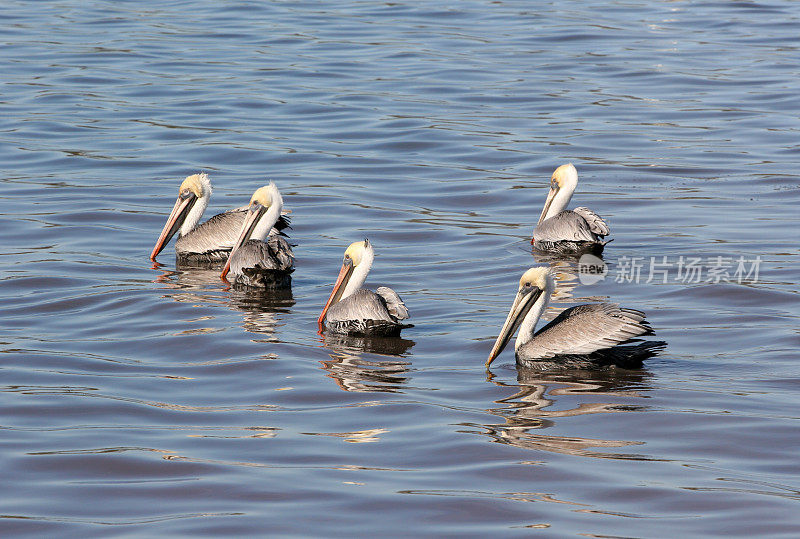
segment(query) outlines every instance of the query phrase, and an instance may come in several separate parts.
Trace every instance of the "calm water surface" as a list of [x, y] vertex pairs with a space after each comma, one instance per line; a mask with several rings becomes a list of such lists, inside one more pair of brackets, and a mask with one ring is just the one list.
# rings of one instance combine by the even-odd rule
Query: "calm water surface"
[[[424, 534], [431, 535], [664, 536], [687, 535], [796, 536], [800, 530], [798, 448], [798, 229], [800, 134], [800, 5], [792, 1], [461, 2], [161, 2], [6, 2], [0, 13], [0, 239], [3, 243], [0, 324], [0, 467], [2, 478], [0, 533], [67, 536]], [[576, 303], [609, 298], [645, 312], [668, 347], [639, 371], [534, 373], [517, 370], [509, 350], [486, 372], [483, 365], [524, 269], [537, 263], [557, 266], [560, 288], [552, 312]], [[292, 214], [297, 266], [291, 293], [264, 296], [224, 288], [213, 271], [176, 271], [170, 244], [154, 268], [148, 257], [184, 176], [200, 170], [210, 173], [215, 189], [208, 215], [242, 204], [269, 178], [277, 183]], [[392, 285], [406, 300], [416, 327], [389, 341], [321, 338], [315, 325], [348, 244], [367, 236], [378, 252], [368, 285]], [[573, 205], [588, 205], [609, 220], [614, 240], [605, 250], [611, 272], [600, 284], [581, 285], [573, 262], [532, 255], [528, 242], [554, 167], [570, 160], [582, 177]], [[668, 279], [624, 280], [624, 259], [634, 258], [761, 259], [758, 281], [683, 282], [671, 267]]]

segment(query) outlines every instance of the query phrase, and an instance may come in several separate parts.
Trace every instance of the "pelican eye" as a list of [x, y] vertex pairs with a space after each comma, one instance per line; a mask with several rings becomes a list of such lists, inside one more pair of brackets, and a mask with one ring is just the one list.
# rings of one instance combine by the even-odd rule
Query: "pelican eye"
[[528, 282], [524, 284], [524, 287], [531, 287], [531, 283], [529, 282]]

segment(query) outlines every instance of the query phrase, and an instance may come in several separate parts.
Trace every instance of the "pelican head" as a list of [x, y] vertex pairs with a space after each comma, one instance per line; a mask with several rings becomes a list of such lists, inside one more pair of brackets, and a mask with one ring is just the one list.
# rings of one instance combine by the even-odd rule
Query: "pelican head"
[[515, 350], [532, 338], [536, 324], [544, 310], [555, 287], [554, 280], [548, 267], [534, 267], [527, 270], [520, 279], [518, 291], [506, 320], [499, 334], [486, 363], [487, 368], [501, 352], [519, 327], [519, 334], [515, 343]]
[[374, 260], [374, 251], [370, 241], [366, 239], [349, 245], [344, 254], [342, 266], [331, 294], [318, 319], [318, 324], [322, 327], [328, 309], [339, 301], [347, 297], [360, 288], [363, 284]]
[[557, 214], [566, 208], [576, 188], [578, 180], [578, 176], [576, 168], [570, 163], [559, 166], [554, 172], [551, 178], [550, 189], [541, 215], [537, 224], [541, 224], [545, 220]]
[[179, 229], [181, 237], [194, 229], [206, 208], [212, 191], [210, 180], [207, 174], [199, 173], [187, 177], [180, 185], [178, 197], [172, 210], [152, 252], [150, 257], [153, 261]]
[[230, 269], [230, 262], [233, 255], [248, 239], [264, 240], [279, 218], [283, 207], [282, 197], [274, 182], [270, 183], [257, 189], [251, 197], [246, 217], [237, 240], [232, 249], [221, 275], [224, 280]]

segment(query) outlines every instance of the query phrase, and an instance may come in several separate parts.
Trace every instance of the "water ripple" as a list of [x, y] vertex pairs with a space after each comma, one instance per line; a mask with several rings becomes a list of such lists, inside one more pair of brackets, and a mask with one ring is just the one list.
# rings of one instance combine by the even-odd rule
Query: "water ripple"
[[[57, 4], [9, 2], [0, 14], [3, 114], [0, 118], [0, 266], [1, 461], [6, 489], [0, 534], [53, 536], [122, 533], [140, 535], [355, 535], [396, 529], [414, 535], [482, 535], [541, 528], [554, 535], [645, 536], [664, 534], [786, 535], [796, 534], [797, 304], [797, 105], [798, 11], [792, 2], [586, 2], [563, 4], [466, 0], [446, 6], [422, 2], [221, 3], [168, 1], [156, 5], [63, 2]], [[668, 348], [639, 371], [532, 373], [516, 369], [509, 352], [488, 375], [482, 367], [522, 268], [553, 265], [560, 285], [545, 319], [575, 303], [610, 300], [645, 311]], [[208, 216], [245, 203], [255, 187], [274, 178], [291, 210], [298, 269], [287, 294], [257, 295], [224, 287], [216, 272], [175, 267], [170, 245], [154, 266], [147, 258], [183, 177], [199, 171], [210, 173], [215, 189]], [[623, 257], [762, 258], [758, 282], [580, 282], [576, 262], [532, 254], [529, 239], [555, 165], [575, 163], [581, 180], [572, 205], [588, 205], [608, 219], [614, 239], [603, 257], [616, 273]], [[378, 252], [368, 285], [392, 285], [410, 306], [415, 326], [399, 339], [341, 339], [317, 335], [316, 319], [334, 281], [345, 245], [368, 236]]]

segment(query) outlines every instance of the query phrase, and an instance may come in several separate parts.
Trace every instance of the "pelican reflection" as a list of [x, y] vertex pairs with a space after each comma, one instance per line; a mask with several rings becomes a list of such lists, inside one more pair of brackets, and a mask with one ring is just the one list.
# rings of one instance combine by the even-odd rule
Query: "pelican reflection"
[[242, 326], [247, 332], [263, 334], [270, 341], [276, 340], [276, 330], [283, 325], [286, 317], [295, 303], [291, 289], [271, 290], [267, 291], [257, 290], [244, 286], [240, 287], [235, 285], [222, 289], [218, 270], [182, 266], [180, 270], [164, 270], [154, 281], [163, 285], [166, 290], [163, 296], [177, 302], [201, 305], [218, 305], [242, 313]]
[[[343, 334], [328, 333], [323, 336], [323, 344], [328, 350], [331, 359], [320, 362], [323, 368], [342, 390], [360, 392], [397, 392], [402, 390], [408, 382], [411, 362], [405, 360], [403, 356], [416, 342], [398, 337], [359, 337]], [[365, 353], [378, 356], [378, 358], [364, 358]]]
[[487, 435], [497, 442], [515, 446], [524, 449], [598, 458], [654, 460], [648, 456], [627, 452], [614, 452], [609, 449], [641, 445], [643, 441], [606, 439], [599, 437], [549, 435], [537, 431], [553, 427], [560, 421], [560, 432], [564, 431], [567, 418], [592, 414], [634, 413], [645, 410], [642, 392], [650, 388], [647, 384], [650, 374], [645, 370], [633, 371], [611, 370], [606, 371], [584, 370], [574, 370], [567, 373], [546, 373], [536, 370], [518, 367], [517, 385], [491, 379], [495, 385], [511, 390], [509, 396], [493, 401], [500, 407], [493, 407], [486, 411], [501, 418], [503, 422], [480, 425]]

